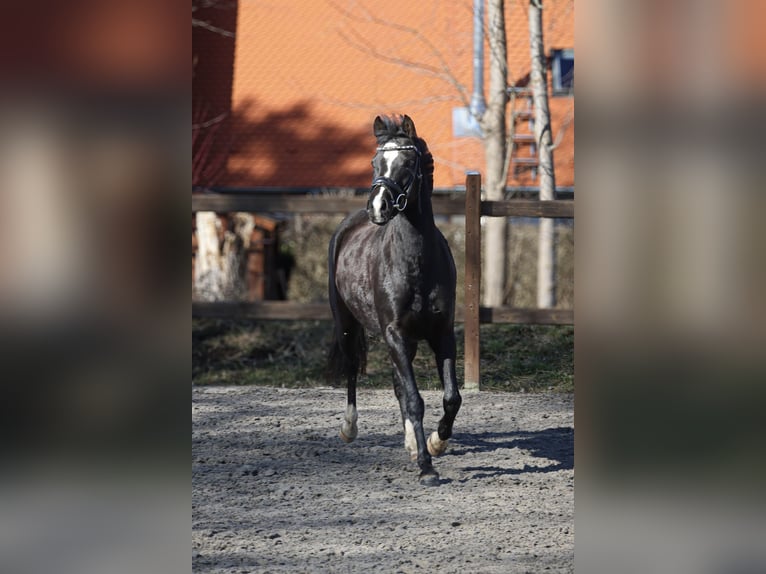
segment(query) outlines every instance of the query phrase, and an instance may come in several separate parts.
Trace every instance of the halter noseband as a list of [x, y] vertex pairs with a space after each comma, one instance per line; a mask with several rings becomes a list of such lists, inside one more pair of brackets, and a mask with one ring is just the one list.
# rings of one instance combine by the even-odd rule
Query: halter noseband
[[392, 179], [384, 176], [380, 176], [374, 179], [371, 186], [371, 190], [375, 190], [379, 186], [384, 185], [397, 193], [393, 206], [400, 212], [404, 211], [407, 206], [409, 196], [416, 179], [422, 181], [422, 174], [420, 171], [420, 163], [421, 151], [414, 145], [403, 145], [392, 147], [377, 147], [375, 152], [388, 151], [415, 151], [417, 155], [415, 168], [409, 181], [404, 189]]

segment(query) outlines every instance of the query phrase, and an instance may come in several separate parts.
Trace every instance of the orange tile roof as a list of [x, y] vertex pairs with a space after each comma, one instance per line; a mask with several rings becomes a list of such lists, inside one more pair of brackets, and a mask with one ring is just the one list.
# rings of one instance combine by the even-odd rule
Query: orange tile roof
[[[452, 137], [452, 108], [464, 106], [471, 92], [472, 2], [388, 0], [384, 3], [344, 1], [284, 0], [277, 2], [239, 0], [232, 100], [234, 138], [225, 183], [232, 185], [315, 186], [367, 186], [371, 176], [369, 163], [373, 152], [372, 121], [377, 114], [406, 113], [414, 119], [418, 132], [428, 143], [435, 160], [435, 186], [444, 187], [464, 184], [466, 169], [484, 169], [482, 149], [478, 139]], [[526, 1], [506, 2], [510, 84], [527, 75], [530, 68]], [[545, 0], [545, 47], [573, 47], [573, 0]], [[558, 185], [573, 185], [573, 122], [555, 153]], [[554, 135], [564, 116], [573, 114], [573, 98], [551, 98]], [[531, 181], [509, 179], [509, 183], [535, 184]]]

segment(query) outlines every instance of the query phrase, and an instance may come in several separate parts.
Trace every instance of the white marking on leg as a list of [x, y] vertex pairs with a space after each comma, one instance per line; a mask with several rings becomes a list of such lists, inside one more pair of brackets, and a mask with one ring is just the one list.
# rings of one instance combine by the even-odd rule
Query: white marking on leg
[[342, 425], [340, 433], [343, 441], [349, 443], [357, 437], [358, 433], [357, 421], [358, 417], [357, 410], [354, 405], [348, 404], [346, 410], [344, 423]]
[[409, 453], [414, 460], [417, 456], [417, 443], [414, 431], [414, 425], [408, 418], [404, 423], [405, 431], [404, 446]]
[[427, 446], [429, 453], [433, 456], [438, 456], [442, 454], [446, 451], [448, 444], [448, 440], [441, 440], [438, 435], [438, 431], [434, 431], [427, 440]]

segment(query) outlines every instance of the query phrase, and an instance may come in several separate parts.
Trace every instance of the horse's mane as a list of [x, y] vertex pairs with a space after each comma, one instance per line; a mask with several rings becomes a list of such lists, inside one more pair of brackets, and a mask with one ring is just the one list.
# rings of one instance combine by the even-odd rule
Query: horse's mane
[[419, 137], [410, 137], [405, 131], [402, 125], [403, 116], [398, 115], [394, 116], [380, 116], [385, 126], [385, 131], [377, 136], [377, 141], [378, 145], [382, 145], [386, 142], [396, 138], [405, 138], [413, 142], [421, 153], [421, 168], [423, 176], [424, 191], [430, 194], [433, 188], [433, 180], [434, 164], [433, 157], [429, 150], [426, 141]]

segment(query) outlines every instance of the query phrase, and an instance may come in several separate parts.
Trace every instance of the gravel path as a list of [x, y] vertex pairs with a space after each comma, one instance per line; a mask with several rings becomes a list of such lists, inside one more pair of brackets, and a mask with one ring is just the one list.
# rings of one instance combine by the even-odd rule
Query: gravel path
[[[467, 573], [573, 572], [574, 526], [574, 461], [573, 396], [551, 394], [465, 393], [447, 454], [433, 460], [443, 484], [431, 488], [418, 485], [417, 468], [404, 449], [400, 412], [393, 391], [358, 389], [359, 438], [347, 446], [337, 436], [346, 402], [344, 389], [280, 389], [257, 387], [201, 387], [192, 390], [193, 571], [237, 573], [268, 572], [400, 572]], [[424, 391], [426, 434], [435, 428], [441, 413], [441, 393]]]

